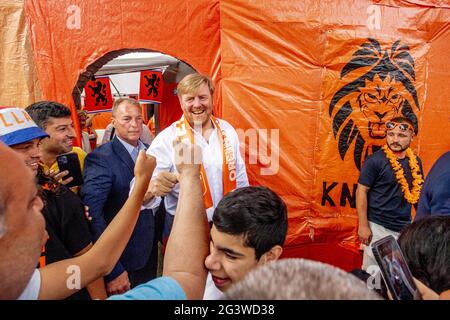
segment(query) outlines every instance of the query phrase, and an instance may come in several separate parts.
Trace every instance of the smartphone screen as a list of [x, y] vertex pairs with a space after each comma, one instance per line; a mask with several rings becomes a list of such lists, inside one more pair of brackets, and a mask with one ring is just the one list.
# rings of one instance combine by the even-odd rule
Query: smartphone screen
[[77, 153], [67, 153], [58, 156], [57, 161], [60, 173], [61, 172], [66, 170], [70, 173], [65, 178], [71, 177], [74, 179], [69, 183], [65, 186], [69, 187], [79, 186], [83, 184], [83, 180], [81, 168], [78, 157]]
[[389, 290], [395, 300], [414, 300], [421, 299], [420, 294], [414, 282], [412, 275], [396, 240], [393, 236], [387, 236], [372, 244], [372, 250], [380, 268], [384, 279]]

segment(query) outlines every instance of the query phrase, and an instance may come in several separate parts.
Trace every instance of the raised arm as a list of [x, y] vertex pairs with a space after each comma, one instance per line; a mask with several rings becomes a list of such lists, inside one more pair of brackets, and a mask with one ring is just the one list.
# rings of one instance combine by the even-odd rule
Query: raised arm
[[[146, 156], [142, 150], [137, 160], [134, 172], [136, 177], [136, 183], [132, 193], [122, 208], [108, 226], [98, 240], [89, 251], [82, 255], [71, 259], [64, 260], [48, 265], [43, 268], [39, 269], [41, 276], [41, 286], [39, 294], [39, 299], [63, 299], [84, 287], [89, 283], [96, 279], [109, 273], [117, 262], [129, 240], [139, 215], [141, 204], [152, 174], [156, 164], [155, 157]], [[79, 276], [79, 287], [75, 289], [69, 288], [68, 283], [75, 283], [78, 281], [73, 281], [75, 276]]]
[[[104, 231], [108, 225], [105, 218], [105, 206], [108, 200], [108, 196], [112, 190], [113, 182], [113, 175], [107, 158], [94, 152], [89, 154], [85, 161], [84, 180], [84, 184], [81, 190], [82, 201], [89, 207], [89, 211], [95, 231], [94, 238], [96, 241]], [[111, 273], [106, 277], [107, 289], [124, 290], [129, 289], [128, 282], [128, 277], [125, 269], [119, 261], [116, 265]]]
[[[167, 244], [164, 262], [163, 274], [176, 280], [184, 290], [188, 299], [202, 299], [205, 286], [207, 273], [204, 265], [204, 261], [209, 251], [209, 229], [203, 203], [202, 192], [200, 181], [200, 171], [201, 151], [199, 147], [177, 142], [175, 146], [176, 161], [177, 169], [179, 173], [180, 193], [172, 230]], [[200, 161], [194, 161], [194, 159], [200, 159]]]

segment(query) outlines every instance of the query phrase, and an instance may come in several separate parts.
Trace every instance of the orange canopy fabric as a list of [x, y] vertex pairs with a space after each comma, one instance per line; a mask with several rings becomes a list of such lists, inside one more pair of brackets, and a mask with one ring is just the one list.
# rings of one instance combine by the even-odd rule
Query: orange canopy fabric
[[[221, 1], [222, 47], [222, 109], [224, 118], [241, 128], [279, 128], [279, 172], [274, 176], [261, 176], [261, 163], [248, 166], [252, 182], [268, 185], [282, 195], [289, 207], [289, 234], [287, 240], [289, 256], [301, 254], [336, 264], [348, 269], [356, 266], [355, 259], [348, 265], [348, 255], [335, 248], [345, 248], [357, 253], [357, 248], [355, 193], [360, 165], [367, 151], [371, 152], [372, 146], [381, 146], [386, 140], [370, 136], [371, 124], [378, 121], [375, 111], [393, 117], [395, 109], [407, 103], [411, 107], [403, 112], [415, 114], [420, 133], [412, 145], [421, 157], [426, 171], [437, 156], [450, 148], [449, 85], [444, 83], [450, 69], [443, 54], [449, 50], [450, 9], [397, 2], [395, 6], [376, 5], [370, 1], [253, 1], [243, 5], [241, 1]], [[389, 99], [398, 94], [389, 104], [383, 103], [377, 93], [377, 87], [385, 93], [392, 89]], [[362, 112], [360, 102], [373, 93], [374, 101], [364, 100], [367, 111]]]
[[24, 8], [24, 0], [2, 0], [0, 6], [0, 41], [1, 45], [0, 56], [0, 105], [24, 107], [34, 102], [42, 99], [39, 83], [36, 72], [33, 56], [33, 51], [29, 35], [29, 30], [26, 21], [26, 14]]
[[357, 0], [327, 1], [303, 0], [201, 0], [143, 1], [115, 0], [94, 1], [28, 0], [25, 5], [38, 78], [43, 97], [73, 105], [72, 92], [80, 74], [91, 64], [109, 52], [122, 49], [149, 49], [171, 55], [186, 62], [199, 72], [212, 76], [216, 83], [215, 114], [229, 121], [239, 132], [251, 183], [269, 186], [284, 198], [289, 208], [289, 232], [286, 243], [286, 255], [314, 258], [349, 269], [358, 266], [357, 218], [355, 206], [355, 190], [361, 164], [366, 156], [383, 143], [382, 131], [379, 123], [396, 114], [407, 115], [413, 119], [419, 131], [412, 148], [421, 156], [426, 172], [438, 156], [450, 149], [450, 94], [448, 53], [450, 49], [450, 8], [446, 1], [382, 1]]

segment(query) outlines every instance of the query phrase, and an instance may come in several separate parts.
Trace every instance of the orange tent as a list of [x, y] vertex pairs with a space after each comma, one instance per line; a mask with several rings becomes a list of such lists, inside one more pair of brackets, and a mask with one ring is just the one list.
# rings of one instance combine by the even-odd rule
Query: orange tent
[[360, 261], [356, 232], [355, 188], [361, 163], [367, 155], [383, 143], [377, 122], [394, 114], [405, 114], [413, 118], [420, 132], [412, 146], [420, 156], [427, 171], [440, 154], [450, 149], [450, 94], [448, 54], [450, 50], [450, 4], [440, 0], [348, 0], [342, 1], [284, 0], [194, 0], [190, 1], [102, 0], [98, 1], [24, 0], [24, 10], [13, 0], [15, 10], [26, 19], [26, 25], [19, 25], [16, 34], [29, 36], [31, 46], [24, 47], [29, 59], [19, 73], [28, 83], [26, 90], [36, 96], [26, 97], [20, 101], [42, 98], [55, 100], [74, 106], [72, 95], [75, 86], [82, 84], [100, 63], [126, 50], [148, 49], [171, 55], [185, 62], [198, 71], [212, 76], [218, 88], [215, 100], [215, 114], [229, 121], [240, 132], [251, 183], [267, 185], [283, 197], [289, 208], [289, 232], [286, 244], [286, 256], [301, 256], [328, 262], [346, 269], [357, 267]]

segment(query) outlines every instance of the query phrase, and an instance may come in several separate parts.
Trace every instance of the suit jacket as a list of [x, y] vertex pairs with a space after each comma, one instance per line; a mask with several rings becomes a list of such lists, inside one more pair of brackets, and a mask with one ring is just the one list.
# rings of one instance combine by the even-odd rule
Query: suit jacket
[[[82, 199], [85, 205], [89, 206], [89, 211], [95, 231], [95, 240], [99, 238], [101, 234], [119, 211], [127, 200], [130, 189], [130, 182], [134, 176], [134, 163], [130, 155], [120, 141], [116, 137], [113, 140], [97, 148], [85, 158], [84, 183], [81, 190]], [[106, 281], [110, 281], [120, 275], [124, 270], [129, 271], [137, 270], [143, 268], [148, 261], [154, 241], [155, 225], [154, 218], [152, 210], [142, 210], [130, 239], [119, 261], [110, 274], [106, 277]]]

